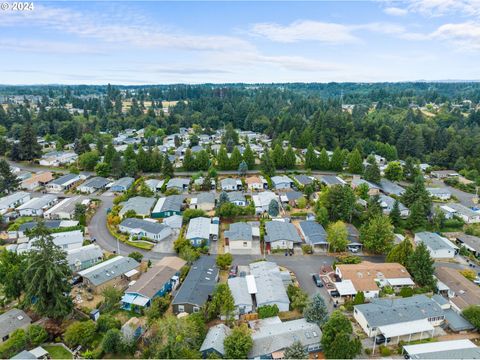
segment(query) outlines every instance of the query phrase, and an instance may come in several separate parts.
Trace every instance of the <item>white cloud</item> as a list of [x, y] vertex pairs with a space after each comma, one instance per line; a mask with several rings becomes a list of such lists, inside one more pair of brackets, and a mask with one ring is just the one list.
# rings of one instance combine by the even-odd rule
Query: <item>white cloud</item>
[[409, 0], [407, 8], [411, 12], [416, 12], [428, 16], [436, 17], [441, 16], [450, 15], [456, 13], [468, 16], [480, 16], [480, 0]]
[[403, 8], [395, 7], [388, 7], [384, 9], [384, 11], [385, 13], [392, 16], [404, 16], [408, 14], [408, 10]]
[[315, 41], [330, 44], [339, 44], [357, 42], [363, 41], [354, 34], [359, 31], [367, 31], [385, 34], [402, 34], [406, 31], [403, 26], [396, 24], [381, 22], [375, 22], [363, 24], [357, 24], [347, 25], [335, 23], [330, 23], [308, 20], [299, 20], [285, 26], [273, 23], [262, 23], [254, 24], [250, 29], [250, 34], [256, 36], [264, 37], [272, 41], [284, 43], [291, 43], [303, 41]]
[[437, 30], [430, 34], [431, 38], [449, 42], [455, 45], [459, 50], [468, 51], [476, 51], [480, 50], [480, 23], [472, 22], [464, 22], [466, 23], [446, 24], [440, 26]]
[[351, 34], [351, 28], [341, 24], [304, 20], [300, 20], [294, 22], [289, 25], [285, 26], [273, 23], [262, 23], [254, 24], [250, 29], [251, 34], [267, 38], [273, 41], [286, 43], [290, 43], [300, 41], [317, 41], [327, 43], [346, 43], [358, 40], [356, 37]]

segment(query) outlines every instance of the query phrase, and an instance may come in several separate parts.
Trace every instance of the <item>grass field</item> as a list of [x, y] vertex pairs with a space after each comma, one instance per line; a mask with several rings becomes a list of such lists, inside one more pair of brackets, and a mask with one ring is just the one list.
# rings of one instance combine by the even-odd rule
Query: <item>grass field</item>
[[62, 346], [58, 345], [46, 345], [42, 347], [49, 353], [49, 354], [52, 359], [73, 359], [72, 354], [68, 351]]

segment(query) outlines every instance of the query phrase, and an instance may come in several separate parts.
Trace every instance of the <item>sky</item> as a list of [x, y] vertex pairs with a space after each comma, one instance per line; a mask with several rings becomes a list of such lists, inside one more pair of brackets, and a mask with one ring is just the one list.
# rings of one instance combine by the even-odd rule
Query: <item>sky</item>
[[34, 1], [32, 11], [14, 11], [10, 9], [0, 11], [0, 84], [114, 84], [229, 83], [234, 82], [257, 83], [290, 82], [364, 82], [438, 80], [480, 80], [480, 0], [337, 1], [274, 1], [81, 1]]

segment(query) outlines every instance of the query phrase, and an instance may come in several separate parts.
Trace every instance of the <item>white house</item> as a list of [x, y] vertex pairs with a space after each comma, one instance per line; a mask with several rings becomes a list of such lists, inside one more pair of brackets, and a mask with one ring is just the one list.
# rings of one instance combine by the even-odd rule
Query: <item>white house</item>
[[235, 309], [235, 314], [240, 315], [247, 314], [253, 312], [253, 301], [252, 296], [257, 292], [255, 280], [253, 275], [247, 275], [244, 277], [237, 277], [229, 278], [227, 282], [233, 297], [234, 301]]
[[30, 194], [22, 191], [20, 191], [4, 197], [0, 198], [0, 213], [4, 214], [5, 213], [10, 209], [16, 208], [17, 206], [21, 205], [30, 200]]
[[57, 202], [57, 196], [50, 194], [38, 198], [34, 198], [23, 204], [17, 208], [17, 211], [20, 216], [43, 216], [44, 211], [49, 208]]
[[240, 179], [226, 178], [227, 179], [222, 179], [220, 182], [222, 191], [234, 191], [241, 190], [242, 188], [242, 183]]
[[238, 206], [244, 207], [247, 205], [247, 201], [242, 191], [234, 191], [229, 193], [228, 194], [228, 198], [230, 202]]
[[[283, 275], [278, 266], [272, 262], [264, 261], [250, 264], [249, 266], [251, 275], [253, 275], [255, 283], [255, 290], [251, 285], [250, 289], [255, 297], [255, 303], [257, 307], [268, 305], [277, 305], [280, 311], [288, 311], [290, 302], [287, 294], [283, 280]], [[287, 272], [287, 277], [291, 275]]]
[[452, 214], [461, 218], [464, 222], [468, 224], [475, 223], [480, 223], [480, 212], [473, 211], [473, 210], [465, 206], [458, 203], [448, 203], [441, 206], [441, 209]]
[[445, 188], [428, 188], [426, 189], [431, 197], [439, 199], [445, 201], [450, 199], [451, 198], [451, 194], [450, 191]]
[[[380, 194], [379, 197], [379, 203], [383, 213], [388, 216], [392, 211], [396, 200], [395, 199], [391, 197], [386, 195]], [[406, 218], [410, 215], [410, 211], [403, 203], [399, 202], [398, 205], [400, 213], [401, 218]]]
[[432, 258], [437, 259], [448, 258], [452, 258], [458, 253], [459, 249], [458, 247], [446, 238], [441, 236], [436, 233], [430, 232], [420, 232], [415, 234], [414, 240], [416, 244], [424, 243], [429, 251]]
[[134, 218], [127, 218], [122, 221], [119, 225], [119, 229], [121, 232], [130, 234], [130, 236], [137, 238], [146, 238], [152, 240], [156, 242], [160, 242], [168, 237], [172, 234], [172, 229], [165, 225], [157, 222]]
[[278, 196], [274, 193], [270, 191], [265, 191], [257, 194], [254, 194], [252, 197], [255, 207], [256, 214], [261, 214], [268, 211], [270, 202], [274, 200], [278, 202]]
[[293, 181], [292, 179], [285, 175], [280, 175], [282, 176], [273, 176], [271, 179], [272, 182], [275, 189], [279, 190], [282, 189], [289, 189], [292, 187]]
[[267, 249], [293, 249], [294, 244], [303, 242], [302, 241], [299, 234], [295, 226], [289, 222], [281, 221], [270, 221], [265, 224], [265, 235], [264, 240], [267, 244]]
[[72, 174], [67, 174], [60, 177], [52, 181], [46, 185], [46, 189], [50, 192], [61, 192], [70, 189], [81, 181], [85, 179], [84, 175], [70, 173]]
[[71, 152], [65, 152], [53, 151], [43, 155], [39, 162], [40, 165], [45, 166], [52, 166], [56, 167], [64, 165], [69, 165], [77, 161], [78, 157], [77, 153]]
[[99, 190], [105, 189], [106, 187], [110, 182], [110, 181], [105, 178], [101, 177], [95, 177], [86, 181], [77, 188], [77, 190], [83, 193], [91, 194]]
[[369, 303], [354, 306], [354, 318], [369, 337], [376, 337], [381, 334], [387, 338], [408, 340], [413, 334], [421, 334], [432, 337], [435, 332], [435, 327], [440, 326], [443, 322], [445, 317], [443, 309], [432, 299], [424, 295], [417, 295], [412, 297], [395, 299], [385, 298], [375, 298]]

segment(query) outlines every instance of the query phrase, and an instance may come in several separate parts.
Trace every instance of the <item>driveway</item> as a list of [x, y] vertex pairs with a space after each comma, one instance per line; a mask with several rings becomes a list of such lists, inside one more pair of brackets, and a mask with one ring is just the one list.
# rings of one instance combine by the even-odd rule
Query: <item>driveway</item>
[[441, 188], [446, 189], [454, 196], [456, 197], [461, 204], [465, 206], [470, 208], [476, 206], [473, 202], [474, 194], [467, 193], [460, 190], [447, 185], [441, 180], [437, 179], [430, 179], [429, 181], [432, 186]]

